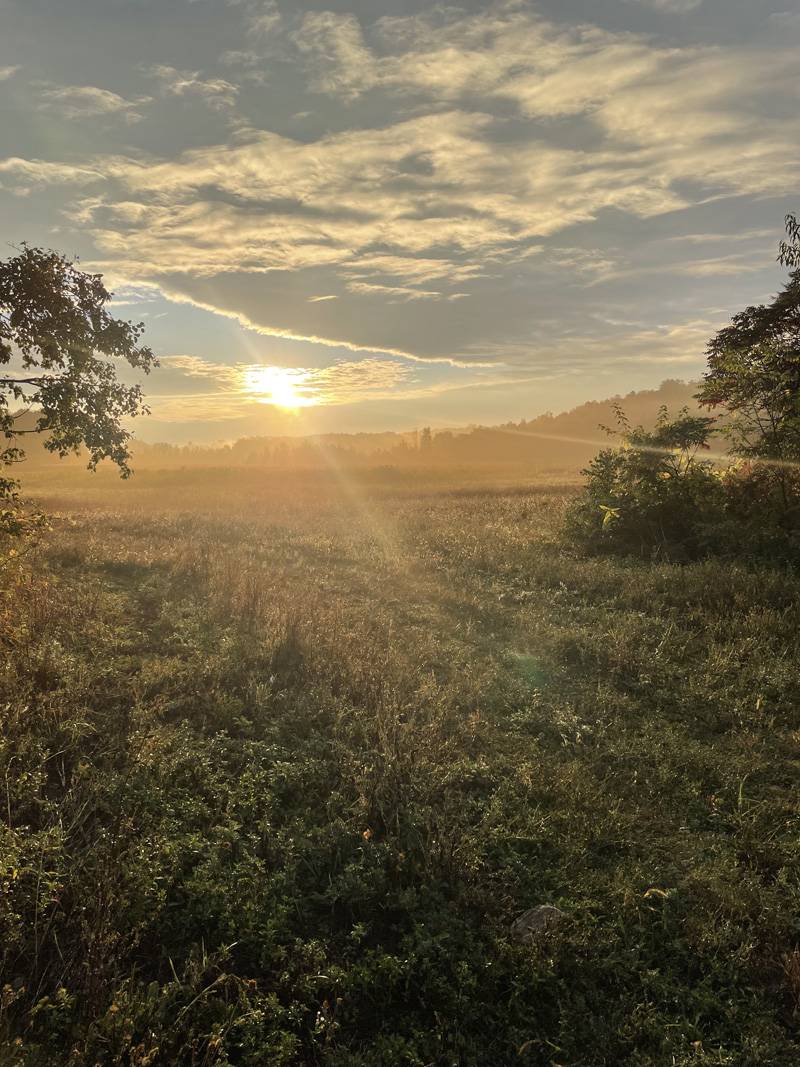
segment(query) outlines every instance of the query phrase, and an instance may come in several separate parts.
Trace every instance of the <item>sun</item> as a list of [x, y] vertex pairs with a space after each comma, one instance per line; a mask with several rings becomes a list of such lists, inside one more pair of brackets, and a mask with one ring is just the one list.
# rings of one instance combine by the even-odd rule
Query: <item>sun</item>
[[268, 366], [253, 366], [242, 369], [241, 379], [243, 390], [261, 403], [269, 404], [291, 410], [314, 405], [317, 401], [312, 390], [309, 372], [305, 370]]

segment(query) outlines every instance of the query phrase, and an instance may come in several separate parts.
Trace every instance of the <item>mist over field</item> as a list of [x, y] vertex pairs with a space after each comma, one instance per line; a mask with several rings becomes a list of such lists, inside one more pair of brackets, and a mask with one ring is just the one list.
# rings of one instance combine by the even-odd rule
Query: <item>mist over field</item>
[[[381, 470], [385, 477], [390, 471], [439, 469], [445, 478], [460, 470], [463, 477], [481, 471], [499, 476], [501, 472], [524, 479], [532, 473], [563, 473], [570, 481], [580, 477], [580, 471], [619, 428], [614, 406], [621, 405], [630, 420], [652, 427], [661, 408], [698, 410], [695, 396], [698, 384], [668, 379], [657, 388], [586, 403], [568, 411], [500, 425], [445, 428], [420, 427], [403, 432], [248, 437], [210, 445], [157, 443], [133, 440], [131, 448], [136, 470], [228, 468], [328, 470], [339, 467]], [[49, 470], [60, 477], [65, 468], [86, 468], [83, 454], [58, 459], [36, 443], [27, 455], [30, 471]], [[18, 420], [19, 427], [35, 427], [36, 417], [32, 413]]]

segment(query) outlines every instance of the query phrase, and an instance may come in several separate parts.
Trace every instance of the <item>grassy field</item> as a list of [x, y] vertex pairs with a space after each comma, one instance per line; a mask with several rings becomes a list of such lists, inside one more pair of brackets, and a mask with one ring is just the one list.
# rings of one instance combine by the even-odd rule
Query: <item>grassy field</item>
[[[130, 484], [64, 472], [40, 474], [32, 487], [54, 518], [40, 545], [0, 568], [0, 1065], [250, 1065], [350, 1067], [500, 1067], [504, 1065], [791, 1065], [800, 1061], [800, 810], [800, 577], [787, 570], [715, 561], [682, 566], [581, 557], [562, 541], [561, 525], [572, 487], [477, 475], [289, 475], [216, 471], [141, 472]], [[534, 943], [519, 943], [511, 924], [539, 903], [557, 906], [564, 918]]]

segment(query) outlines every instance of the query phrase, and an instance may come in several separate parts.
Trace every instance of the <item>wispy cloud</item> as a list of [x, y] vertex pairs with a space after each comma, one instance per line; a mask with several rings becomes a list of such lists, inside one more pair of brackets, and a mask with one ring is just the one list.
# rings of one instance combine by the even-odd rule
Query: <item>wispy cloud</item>
[[731, 276], [758, 271], [762, 268], [761, 262], [754, 262], [752, 257], [743, 254], [739, 254], [693, 261], [680, 265], [674, 268], [695, 277], [718, 277]]
[[119, 115], [127, 122], [131, 123], [140, 121], [142, 117], [141, 108], [153, 99], [147, 96], [140, 96], [133, 99], [128, 99], [112, 91], [94, 86], [54, 86], [41, 89], [39, 105], [41, 110], [49, 111], [69, 119], [95, 118], [99, 116]]
[[245, 12], [246, 26], [249, 37], [257, 41], [261, 41], [270, 37], [275, 34], [282, 24], [282, 17], [276, 0], [227, 0], [234, 6], [241, 6]]
[[199, 71], [180, 70], [168, 65], [153, 65], [145, 68], [145, 73], [157, 81], [163, 94], [181, 97], [197, 97], [214, 110], [225, 110], [234, 107], [239, 92], [238, 87], [226, 79], [213, 77], [209, 78], [202, 77]]
[[626, 2], [637, 3], [655, 10], [673, 13], [683, 13], [691, 11], [701, 6], [704, 0], [628, 0]]
[[467, 294], [463, 293], [452, 293], [446, 294], [436, 290], [428, 290], [405, 286], [392, 286], [380, 284], [353, 281], [347, 283], [347, 289], [352, 293], [362, 296], [381, 296], [393, 301], [398, 300], [403, 302], [421, 300], [456, 300], [464, 298]]
[[292, 34], [292, 39], [301, 53], [309, 58], [310, 68], [313, 72], [311, 85], [316, 91], [336, 94], [348, 99], [353, 99], [380, 81], [379, 66], [366, 45], [359, 20], [352, 14], [339, 14], [329, 11], [306, 13], [299, 29]]
[[128, 307], [151, 303], [159, 299], [160, 293], [157, 287], [141, 283], [137, 284], [124, 283], [117, 285], [113, 285], [113, 281], [107, 277], [105, 282], [113, 286], [113, 299], [110, 306], [117, 307]]
[[691, 233], [672, 235], [665, 238], [667, 243], [683, 243], [708, 245], [720, 243], [741, 243], [767, 239], [774, 243], [776, 236], [776, 229], [753, 229], [735, 232], [717, 232]]
[[[406, 363], [372, 357], [357, 361], [339, 361], [323, 368], [284, 368], [264, 364], [240, 363], [229, 365], [200, 359], [192, 355], [184, 354], [164, 357], [161, 365], [190, 379], [198, 379], [215, 384], [216, 390], [232, 410], [231, 400], [238, 413], [256, 403], [276, 403], [273, 393], [275, 381], [290, 382], [303, 405], [341, 405], [393, 396], [399, 387], [414, 380], [414, 368]], [[155, 403], [173, 398], [173, 394], [155, 394], [149, 398]], [[211, 394], [199, 392], [192, 395], [204, 400]], [[190, 404], [184, 408], [192, 418]]]
[[176, 354], [162, 357], [161, 362], [163, 366], [175, 369], [190, 377], [208, 378], [232, 386], [237, 382], [236, 368], [230, 365], [208, 361], [191, 354]]
[[102, 179], [102, 172], [86, 167], [74, 166], [70, 164], [37, 159], [22, 159], [15, 156], [0, 160], [0, 175], [6, 174], [23, 185], [31, 187], [66, 184], [86, 184]]

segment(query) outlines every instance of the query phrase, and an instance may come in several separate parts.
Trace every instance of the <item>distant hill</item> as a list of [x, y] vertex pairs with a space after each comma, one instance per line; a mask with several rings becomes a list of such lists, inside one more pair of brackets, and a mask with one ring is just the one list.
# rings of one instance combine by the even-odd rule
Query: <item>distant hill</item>
[[[230, 444], [214, 446], [154, 444], [133, 441], [133, 466], [152, 469], [209, 466], [303, 468], [334, 465], [363, 466], [522, 466], [536, 470], [573, 470], [585, 465], [609, 439], [601, 427], [614, 425], [614, 405], [622, 407], [631, 423], [651, 426], [664, 405], [673, 413], [686, 406], [696, 410], [697, 383], [666, 379], [657, 389], [632, 392], [600, 401], [591, 401], [559, 414], [548, 413], [529, 420], [488, 427], [474, 426], [450, 430], [423, 429], [400, 433], [327, 434], [304, 437], [247, 437]], [[24, 440], [30, 463], [37, 465], [56, 461], [33, 436]], [[19, 426], [29, 428], [35, 424], [35, 414], [22, 416]], [[68, 459], [70, 463], [81, 462], [80, 456]]]

